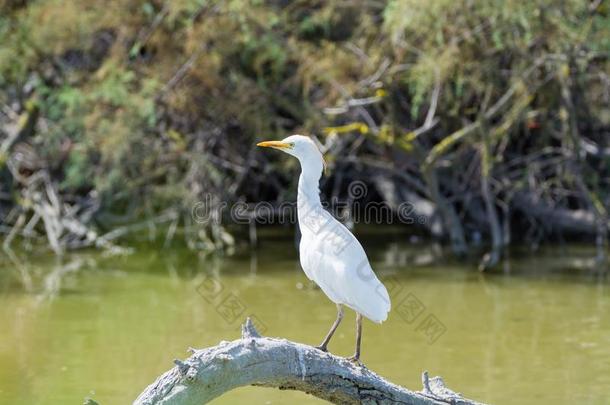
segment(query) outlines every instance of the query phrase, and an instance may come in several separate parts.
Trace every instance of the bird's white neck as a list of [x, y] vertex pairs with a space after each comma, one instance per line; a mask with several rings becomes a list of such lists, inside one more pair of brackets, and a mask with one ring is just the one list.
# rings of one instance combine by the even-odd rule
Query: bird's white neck
[[319, 181], [321, 177], [323, 169], [323, 161], [321, 156], [311, 156], [306, 158], [299, 158], [301, 169], [301, 173], [298, 184], [297, 207], [298, 209], [315, 208], [321, 205], [319, 190]]

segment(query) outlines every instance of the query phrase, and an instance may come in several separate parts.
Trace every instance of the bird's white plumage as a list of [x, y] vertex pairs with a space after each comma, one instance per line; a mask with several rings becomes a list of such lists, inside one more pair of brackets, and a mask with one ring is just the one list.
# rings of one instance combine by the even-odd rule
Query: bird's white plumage
[[385, 287], [374, 274], [364, 250], [359, 242], [349, 230], [322, 207], [319, 196], [319, 182], [323, 166], [323, 158], [316, 145], [310, 138], [299, 135], [293, 135], [281, 141], [291, 147], [280, 149], [300, 159], [301, 168], [297, 204], [299, 225], [302, 236], [299, 248], [301, 266], [308, 278], [314, 281], [333, 302], [345, 305], [375, 322], [380, 323], [386, 319], [391, 306], [389, 296]]
[[349, 245], [339, 253], [328, 240], [338, 237], [334, 231], [322, 231], [316, 235], [306, 230], [302, 231], [303, 235], [300, 244], [300, 259], [301, 265], [306, 275], [318, 285], [333, 302], [343, 304], [360, 313], [375, 322], [381, 322], [387, 319], [387, 314], [390, 309], [390, 299], [386, 289], [373, 272], [363, 249], [355, 237], [339, 223], [333, 217], [332, 221], [337, 222], [336, 226], [344, 228], [341, 232], [347, 232], [350, 236]]

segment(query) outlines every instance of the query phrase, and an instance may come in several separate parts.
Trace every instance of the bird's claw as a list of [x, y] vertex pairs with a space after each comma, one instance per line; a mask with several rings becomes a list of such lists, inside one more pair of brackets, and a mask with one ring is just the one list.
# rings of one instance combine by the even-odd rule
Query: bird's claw
[[355, 364], [356, 365], [363, 367], [365, 367], [365, 365], [359, 360], [359, 356], [354, 355], [345, 359]]
[[326, 346], [321, 345], [319, 346], [315, 346], [315, 348], [323, 352], [328, 352], [328, 350]]

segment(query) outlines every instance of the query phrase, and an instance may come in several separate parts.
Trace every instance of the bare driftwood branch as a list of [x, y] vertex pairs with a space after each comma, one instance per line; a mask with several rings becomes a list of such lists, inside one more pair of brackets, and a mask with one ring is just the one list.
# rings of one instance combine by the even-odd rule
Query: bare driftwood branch
[[0, 169], [10, 153], [12, 148], [24, 138], [29, 136], [33, 133], [39, 113], [38, 105], [31, 100], [25, 103], [25, 111], [20, 115], [16, 117], [15, 122], [8, 126], [5, 130], [8, 135], [4, 141], [0, 143]]
[[[595, 235], [598, 231], [595, 215], [593, 212], [581, 209], [570, 209], [553, 206], [543, 200], [535, 194], [523, 191], [515, 193], [512, 201], [517, 209], [538, 220], [549, 229], [569, 233]], [[610, 231], [610, 223], [605, 223], [605, 229]]]
[[370, 403], [381, 404], [457, 404], [464, 405], [477, 403], [467, 399], [447, 388], [440, 377], [429, 378], [427, 372], [422, 375], [423, 389], [418, 393], [391, 383], [364, 367], [309, 346], [281, 339], [261, 337], [248, 318], [242, 328], [242, 338], [231, 342], [222, 342], [217, 346], [199, 350], [191, 349], [193, 355], [185, 361], [175, 360], [176, 366], [162, 375], [152, 384], [145, 389], [135, 401], [134, 405], [170, 404], [175, 405], [199, 405], [207, 402], [234, 388], [250, 385], [263, 386], [302, 391], [333, 403], [348, 404]]
[[445, 231], [444, 227], [435, 204], [426, 198], [420, 197], [417, 193], [410, 191], [408, 187], [401, 187], [401, 185], [383, 176], [374, 176], [373, 180], [379, 193], [383, 196], [385, 203], [398, 215], [401, 220], [406, 222], [410, 220], [414, 223], [425, 227], [429, 230], [430, 234], [436, 237], [441, 237]]

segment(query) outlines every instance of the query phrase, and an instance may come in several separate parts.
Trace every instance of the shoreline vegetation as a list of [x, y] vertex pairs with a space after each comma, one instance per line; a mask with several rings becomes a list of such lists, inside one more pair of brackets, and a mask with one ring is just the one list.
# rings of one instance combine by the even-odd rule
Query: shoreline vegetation
[[596, 244], [598, 264], [607, 265], [610, 195], [610, 11], [605, 1], [501, 1], [397, 0], [387, 2], [245, 1], [50, 1], [0, 0], [0, 189], [0, 231], [5, 249], [20, 239], [44, 241], [56, 254], [83, 247], [119, 249], [121, 237], [162, 224], [167, 242], [180, 234], [191, 249], [225, 250], [236, 242], [226, 220], [201, 223], [194, 218], [193, 207], [204, 200], [211, 208], [243, 202], [267, 202], [272, 208], [294, 199], [297, 178], [295, 162], [255, 150], [255, 142], [296, 133], [316, 134], [329, 166], [320, 189], [325, 199], [351, 202], [350, 183], [361, 181], [368, 191], [358, 202], [386, 204], [394, 217], [403, 202], [411, 205], [415, 232], [445, 242], [458, 257], [470, 255], [480, 240], [486, 248], [479, 265], [481, 270], [496, 266], [511, 243], [539, 244], [569, 240]]

